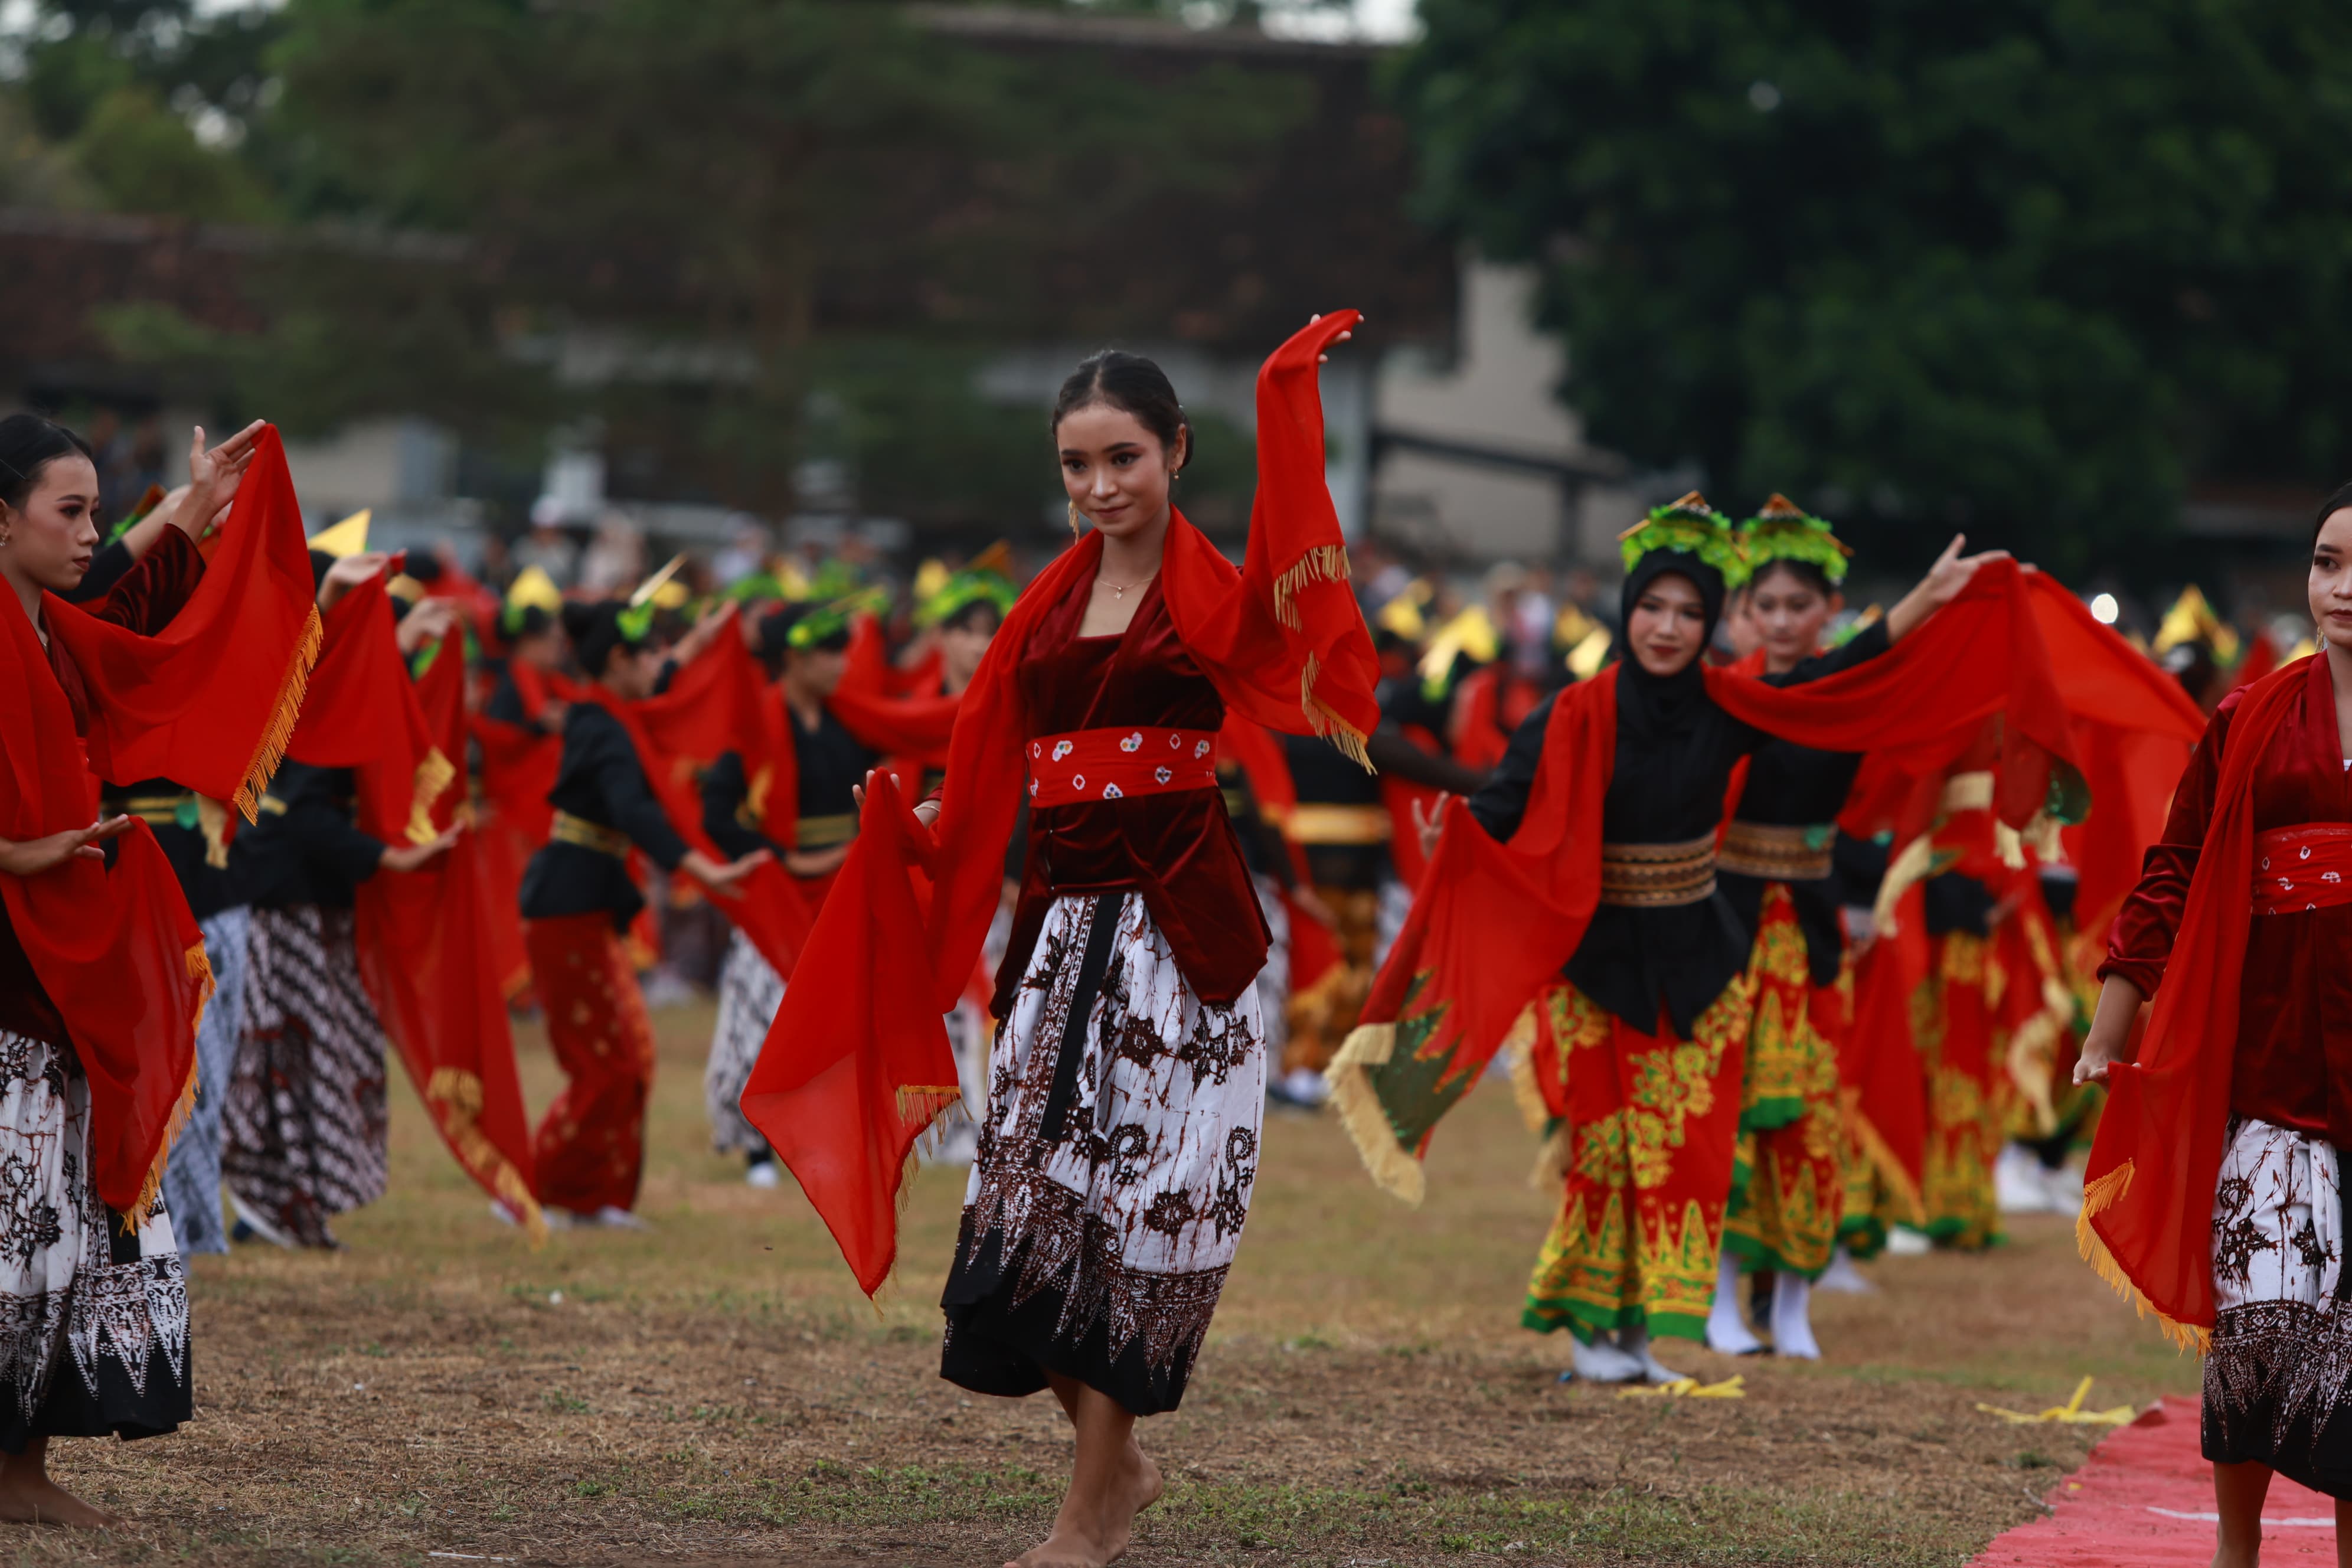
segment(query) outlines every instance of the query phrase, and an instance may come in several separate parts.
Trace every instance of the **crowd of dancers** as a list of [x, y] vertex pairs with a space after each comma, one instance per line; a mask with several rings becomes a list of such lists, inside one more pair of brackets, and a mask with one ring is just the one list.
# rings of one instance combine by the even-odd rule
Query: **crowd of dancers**
[[[1132, 1424], [1180, 1404], [1244, 1229], [1267, 1112], [1332, 1107], [1381, 1187], [1418, 1203], [1439, 1123], [1483, 1079], [1507, 1080], [1558, 1212], [1537, 1251], [1520, 1321], [1568, 1334], [1572, 1377], [1673, 1381], [1674, 1340], [1815, 1358], [1809, 1293], [1877, 1252], [1991, 1247], [2008, 1209], [2085, 1210], [2085, 1252], [2190, 1331], [2213, 1320], [2150, 1289], [2128, 1199], [2134, 1164], [2095, 1153], [2089, 1205], [2069, 1154], [2099, 1134], [2112, 1078], [2132, 1130], [2157, 1113], [2126, 1062], [2198, 872], [2195, 847], [2235, 787], [2206, 725], [2329, 663], [2234, 647], [2185, 600], [2161, 666], [2043, 573], [1953, 542], [1919, 583], [1885, 607], [1845, 600], [1850, 553], [1827, 522], [1776, 494], [1737, 523], [1695, 493], [1651, 510], [1624, 533], [1615, 603], [1503, 569], [1475, 603], [1390, 561], [1356, 573], [1327, 492], [1316, 368], [1354, 323], [1347, 311], [1309, 324], [1260, 374], [1257, 499], [1238, 566], [1174, 505], [1195, 436], [1157, 365], [1107, 352], [1071, 375], [1051, 421], [1074, 540], [1022, 583], [1004, 547], [893, 584], [839, 559], [673, 563], [625, 594], [569, 590], [538, 565], [486, 584], [441, 552], [371, 552], [361, 519], [307, 539], [280, 445], [266, 425], [191, 450], [189, 484], [105, 520], [88, 447], [31, 415], [0, 421], [0, 571], [16, 595], [0, 673], [0, 1515], [96, 1521], [46, 1476], [48, 1436], [165, 1433], [189, 1415], [186, 1251], [338, 1246], [333, 1221], [385, 1190], [387, 1059], [397, 1056], [450, 1152], [512, 1226], [635, 1226], [655, 1047], [642, 978], [688, 908], [726, 922], [706, 1087], [713, 1144], [764, 1188], [789, 1168], [870, 1292], [896, 1263], [896, 1195], [912, 1158], [971, 1167], [946, 1292], [942, 1375], [983, 1394], [1055, 1393], [1078, 1439], [1070, 1492], [1035, 1564], [1107, 1563], [1160, 1485]], [[2333, 1185], [2329, 1094], [2263, 1096], [2237, 1083], [2227, 1181]], [[2335, 1429], [2248, 1446], [2283, 1398], [2240, 1355], [2229, 1458], [2295, 1467]], [[513, 1021], [541, 1018], [563, 1088], [533, 1124], [515, 1070]]]

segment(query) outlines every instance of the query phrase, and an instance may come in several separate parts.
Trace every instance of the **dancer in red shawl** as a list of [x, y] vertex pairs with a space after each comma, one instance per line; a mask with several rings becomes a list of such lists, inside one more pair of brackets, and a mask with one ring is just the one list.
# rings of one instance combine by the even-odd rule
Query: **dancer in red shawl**
[[[1902, 647], [1803, 691], [1774, 689], [1821, 673], [1820, 664], [1762, 681], [1704, 668], [1698, 661], [1740, 557], [1717, 515], [1696, 495], [1656, 511], [1624, 542], [1629, 574], [1622, 594], [1631, 659], [1565, 691], [1528, 719], [1464, 824], [1442, 834], [1412, 913], [1332, 1075], [1335, 1100], [1375, 1179], [1417, 1201], [1428, 1136], [1509, 1035], [1517, 1049], [1522, 1109], [1551, 1127], [1547, 1156], [1563, 1177], [1562, 1210], [1531, 1280], [1523, 1322], [1539, 1331], [1570, 1328], [1590, 1375], [1672, 1377], [1649, 1352], [1654, 1333], [1701, 1338], [1716, 1282], [1724, 1205], [1731, 1186], [1741, 1051], [1748, 1020], [1747, 936], [1716, 885], [1714, 843], [1732, 765], [1769, 734], [1838, 752], [1917, 742], [2008, 706], [2040, 755], [2064, 743], [2063, 715], [2048, 693], [2014, 691], [2012, 673], [2040, 662], [2011, 564], [1998, 557], [1959, 558], [1955, 544], [1887, 619], [1885, 636]], [[1967, 606], [1910, 639], [1933, 610], [1956, 599]]]
[[[857, 826], [856, 789], [876, 760], [825, 707], [843, 678], [850, 637], [849, 615], [837, 605], [774, 606], [755, 622], [759, 656], [775, 679], [772, 765], [751, 777], [741, 751], [726, 751], [705, 770], [699, 784], [705, 833], [721, 854], [740, 858], [766, 851], [782, 862], [812, 918], [818, 912], [849, 850]], [[740, 928], [732, 930], [719, 975], [719, 1000], [703, 1084], [716, 1152], [744, 1155], [748, 1184], [763, 1189], [777, 1187], [782, 1178], [768, 1143], [742, 1115], [740, 1100], [788, 985]]]
[[[2352, 1077], [2343, 1025], [2352, 945], [2352, 484], [2320, 509], [2308, 577], [2309, 603], [2325, 650], [2231, 693], [2220, 705], [2180, 783], [2167, 827], [2113, 928], [2097, 1011], [2075, 1070], [2077, 1082], [2105, 1079], [2111, 1093], [2094, 1144], [2079, 1237], [2099, 1272], [2158, 1315], [2168, 1334], [2206, 1349], [2202, 1451], [2214, 1464], [2221, 1566], [2244, 1568], [2259, 1560], [2262, 1505], [2273, 1470], [2336, 1499], [2338, 1541], [2352, 1540], [2352, 1329], [2346, 1317], [2342, 1150], [2352, 1146]], [[2156, 998], [2135, 1060], [2130, 1039], [2143, 998]]]
[[[1228, 710], [1286, 730], [1328, 732], [1356, 752], [1376, 722], [1375, 667], [1325, 482], [1316, 363], [1357, 320], [1348, 311], [1313, 323], [1271, 358], [1259, 378], [1259, 485], [1244, 568], [1238, 574], [1170, 504], [1192, 437], [1168, 379], [1150, 362], [1114, 352], [1089, 360], [1063, 386], [1053, 426], [1073, 521], [1094, 529], [1033, 582], [987, 653], [956, 723], [942, 801], [909, 815], [893, 780], [868, 780], [858, 843], [802, 959], [832, 981], [789, 993], [744, 1104], [801, 1180], [870, 1290], [883, 1280], [895, 1247], [891, 1198], [906, 1152], [936, 1109], [959, 1098], [940, 1016], [963, 988], [999, 896], [1003, 856], [1024, 787], [1032, 806], [1024, 889], [999, 985], [990, 1099], [949, 1284], [943, 1375], [973, 1391], [1019, 1396], [1051, 1388], [1076, 1427], [1075, 1475], [1052, 1533], [1022, 1564], [1105, 1564], [1126, 1548], [1134, 1514], [1159, 1496], [1160, 1474], [1135, 1442], [1134, 1419], [1178, 1405], [1239, 1240], [1256, 1170], [1265, 1066], [1255, 990], [1269, 939], [1213, 773], [1215, 738]], [[934, 881], [926, 916], [908, 873], [919, 860]]]
[[17, 1228], [0, 1267], [0, 1293], [10, 1302], [0, 1356], [0, 1518], [91, 1527], [116, 1521], [50, 1481], [45, 1456], [52, 1436], [148, 1436], [172, 1431], [191, 1414], [188, 1299], [170, 1218], [157, 1201], [170, 1141], [194, 1095], [195, 1023], [214, 985], [194, 922], [166, 858], [143, 821], [99, 817], [99, 784], [167, 776], [249, 813], [291, 726], [318, 640], [293, 510], [241, 504], [228, 521], [210, 574], [194, 541], [259, 454], [282, 490], [284, 464], [275, 436], [258, 424], [207, 453], [200, 429], [191, 454], [192, 487], [175, 519], [104, 599], [86, 613], [56, 597], [79, 586], [97, 548], [98, 475], [86, 443], [50, 422], [20, 414], [0, 422], [0, 1205]]
[[642, 994], [621, 937], [645, 903], [625, 863], [632, 846], [668, 872], [682, 870], [721, 895], [731, 892], [768, 857], [756, 853], [725, 865], [687, 845], [652, 791], [624, 706], [653, 695], [663, 668], [662, 655], [649, 645], [651, 611], [602, 603], [565, 606], [563, 623], [582, 668], [594, 683], [564, 714], [562, 766], [548, 802], [555, 808], [551, 840], [532, 857], [521, 883], [520, 903], [533, 981], [545, 1012], [551, 1047], [569, 1081], [543, 1118], [534, 1142], [536, 1194], [541, 1205], [588, 1223], [631, 1226], [642, 1171], [644, 1120], [654, 1065], [654, 1043]]

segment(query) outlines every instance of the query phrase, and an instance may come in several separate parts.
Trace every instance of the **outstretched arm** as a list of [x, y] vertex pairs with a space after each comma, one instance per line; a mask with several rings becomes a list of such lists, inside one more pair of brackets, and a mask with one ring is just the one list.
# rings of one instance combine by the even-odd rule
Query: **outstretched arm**
[[1960, 555], [1966, 535], [1955, 535], [1927, 574], [1885, 616], [1889, 642], [1900, 640], [1938, 609], [1958, 596], [1980, 567], [1990, 562], [2010, 558], [2007, 551], [1991, 551], [1970, 556]]

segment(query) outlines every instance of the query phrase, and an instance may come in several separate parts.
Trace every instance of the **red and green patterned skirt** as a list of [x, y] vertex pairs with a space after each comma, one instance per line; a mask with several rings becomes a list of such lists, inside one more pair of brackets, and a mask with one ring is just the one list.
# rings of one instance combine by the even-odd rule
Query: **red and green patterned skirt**
[[1745, 1036], [1752, 1008], [1750, 978], [1742, 973], [1696, 1019], [1691, 1040], [1677, 1039], [1663, 1019], [1658, 1035], [1638, 1031], [1565, 984], [1538, 998], [1528, 1067], [1553, 1121], [1546, 1152], [1563, 1185], [1560, 1209], [1533, 1271], [1522, 1316], [1522, 1325], [1542, 1332], [1566, 1328], [1586, 1340], [1595, 1331], [1644, 1325], [1653, 1335], [1703, 1340], [1713, 1295], [1738, 1144]]
[[1973, 933], [1954, 931], [1932, 938], [1934, 952], [1928, 976], [1913, 995], [1913, 1029], [1928, 1079], [1928, 1123], [1922, 1196], [1931, 1237], [1967, 1249], [1981, 1248], [2001, 1238], [1993, 1173], [2006, 1135], [2016, 1091], [2006, 1065], [2005, 1034], [1997, 1025], [2005, 989], [2004, 971], [1990, 943]]
[[1845, 1198], [1845, 1148], [1836, 1049], [1816, 1016], [1822, 1004], [1811, 979], [1807, 943], [1786, 884], [1766, 886], [1748, 977], [1753, 1005], [1747, 1032], [1738, 1163], [1726, 1221], [1725, 1244], [1748, 1269], [1787, 1270], [1812, 1279], [1828, 1267], [1838, 1236]]

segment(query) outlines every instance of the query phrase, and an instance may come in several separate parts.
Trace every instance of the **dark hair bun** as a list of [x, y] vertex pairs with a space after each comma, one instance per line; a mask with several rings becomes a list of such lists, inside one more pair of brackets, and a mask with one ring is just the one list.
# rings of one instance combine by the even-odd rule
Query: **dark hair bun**
[[568, 602], [562, 605], [561, 615], [562, 622], [568, 636], [576, 642], [586, 638], [597, 626], [599, 606], [595, 603]]
[[43, 468], [58, 458], [76, 454], [95, 461], [93, 450], [80, 436], [57, 423], [29, 413], [17, 413], [0, 420], [0, 501], [13, 509], [23, 507], [32, 494]]

